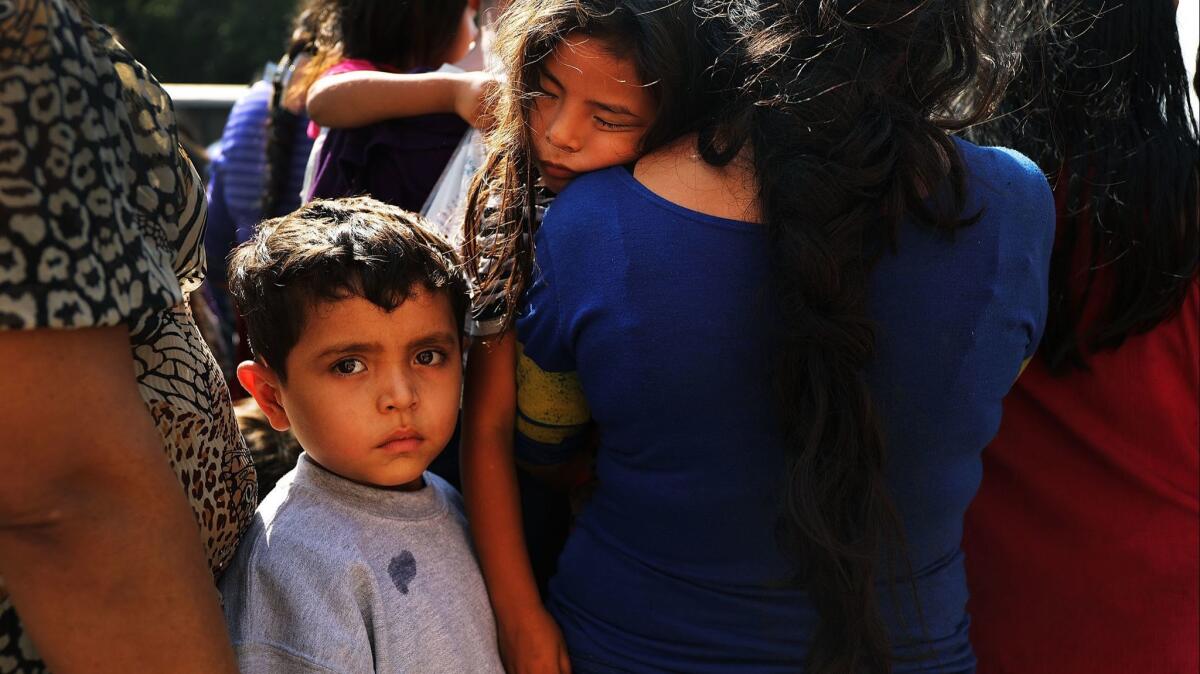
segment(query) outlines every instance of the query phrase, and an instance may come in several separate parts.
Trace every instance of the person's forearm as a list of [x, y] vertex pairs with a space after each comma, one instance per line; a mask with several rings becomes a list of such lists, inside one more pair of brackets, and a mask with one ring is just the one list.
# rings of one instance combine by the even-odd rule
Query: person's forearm
[[46, 488], [75, 494], [29, 512], [24, 522], [10, 521], [0, 525], [0, 566], [24, 626], [50, 667], [57, 674], [142, 671], [207, 673], [236, 671], [211, 573], [207, 569], [192, 513], [185, 503], [179, 484], [164, 463], [157, 469], [148, 466], [134, 474], [102, 485], [82, 474], [83, 483], [70, 482]]
[[0, 333], [0, 364], [6, 371], [6, 387], [22, 394], [7, 396], [0, 410], [0, 571], [26, 631], [50, 669], [58, 674], [124, 672], [233, 673], [236, 667], [196, 523], [184, 491], [164, 456], [161, 439], [133, 381], [127, 334], [122, 328]]
[[455, 113], [455, 99], [464, 78], [456, 73], [437, 72], [413, 74], [392, 74], [373, 71], [359, 71], [328, 76], [320, 79], [310, 87], [307, 98], [307, 112], [310, 118], [321, 126], [338, 128], [362, 126], [390, 119], [440, 113]]
[[487, 353], [488, 346], [479, 343], [472, 349], [466, 380], [461, 452], [461, 467], [466, 507], [481, 567], [498, 620], [506, 623], [524, 610], [540, 608], [541, 602], [524, 540], [519, 493], [512, 451], [513, 420], [515, 412], [515, 394], [495, 385], [498, 380], [507, 382], [508, 389], [512, 388], [512, 363], [504, 361], [513, 357], [512, 335], [507, 335]]
[[504, 621], [513, 611], [541, 605], [524, 538], [516, 473], [510, 450], [474, 436], [464, 428], [462, 474], [467, 511], [481, 566], [497, 616]]

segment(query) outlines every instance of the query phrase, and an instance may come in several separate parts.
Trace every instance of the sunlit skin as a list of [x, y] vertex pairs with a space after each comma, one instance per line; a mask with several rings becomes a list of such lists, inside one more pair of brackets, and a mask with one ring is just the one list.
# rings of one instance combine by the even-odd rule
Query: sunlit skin
[[239, 380], [250, 390], [277, 431], [290, 428], [309, 457], [328, 470], [353, 481], [372, 486], [408, 490], [422, 487], [421, 474], [451, 439], [457, 421], [462, 381], [461, 341], [449, 299], [443, 294], [419, 289], [390, 313], [358, 296], [310, 308], [299, 340], [286, 359], [286, 381], [282, 382], [268, 366], [250, 361], [239, 366]]
[[557, 193], [579, 174], [636, 161], [641, 152], [641, 140], [655, 116], [656, 106], [650, 87], [642, 85], [632, 61], [613, 56], [605, 41], [577, 33], [570, 33], [545, 61], [529, 121], [534, 151], [544, 185]]

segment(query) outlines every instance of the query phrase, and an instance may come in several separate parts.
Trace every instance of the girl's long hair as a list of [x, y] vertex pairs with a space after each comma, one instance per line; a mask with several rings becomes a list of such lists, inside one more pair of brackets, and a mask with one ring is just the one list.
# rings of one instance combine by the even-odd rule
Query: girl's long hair
[[[501, 258], [517, 263], [506, 281], [501, 273], [475, 281], [504, 284], [510, 313], [529, 277], [531, 192], [537, 176], [529, 152], [527, 99], [537, 81], [538, 64], [570, 29], [626, 37], [646, 82], [655, 82], [661, 115], [644, 142], [646, 151], [683, 134], [697, 132], [699, 154], [712, 165], [725, 164], [739, 156], [751, 156], [759, 187], [759, 205], [771, 244], [770, 266], [782, 333], [774, 383], [782, 434], [788, 451], [787, 479], [779, 525], [782, 546], [796, 556], [797, 582], [807, 589], [821, 620], [810, 651], [808, 671], [822, 673], [890, 672], [894, 658], [876, 587], [908, 572], [880, 560], [907, 560], [902, 526], [884, 480], [884, 436], [866, 383], [865, 370], [874, 357], [875, 335], [867, 313], [867, 281], [872, 261], [894, 244], [899, 223], [907, 217], [950, 234], [979, 214], [965, 214], [966, 170], [949, 132], [979, 121], [996, 99], [1011, 62], [993, 54], [977, 13], [982, 6], [971, 0], [697, 0], [669, 4], [659, 41], [639, 10], [664, 3], [577, 1], [518, 3], [509, 8], [499, 40], [513, 90], [501, 98], [489, 158], [471, 193], [466, 234], [468, 260], [485, 253], [476, 241], [489, 198], [500, 204]], [[642, 64], [642, 52], [666, 62]]]
[[1039, 7], [1043, 27], [1024, 36], [1024, 61], [995, 120], [970, 131], [973, 140], [1012, 147], [1032, 157], [1054, 183], [1059, 208], [1057, 242], [1051, 265], [1049, 315], [1040, 351], [1052, 373], [1086, 368], [1088, 353], [1119, 347], [1127, 337], [1148, 331], [1177, 313], [1197, 273], [1200, 239], [1200, 145], [1177, 28], [1173, 0], [1064, 0]]

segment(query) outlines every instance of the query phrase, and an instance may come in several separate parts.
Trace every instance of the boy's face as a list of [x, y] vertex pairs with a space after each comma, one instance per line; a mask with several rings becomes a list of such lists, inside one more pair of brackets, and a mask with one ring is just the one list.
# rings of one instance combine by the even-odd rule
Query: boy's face
[[649, 88], [642, 86], [632, 60], [613, 56], [602, 40], [571, 32], [545, 62], [537, 95], [529, 118], [533, 146], [544, 185], [557, 193], [579, 174], [632, 162], [640, 156], [641, 139], [654, 119], [656, 111], [654, 99]]
[[443, 449], [454, 432], [460, 403], [462, 371], [460, 338], [451, 303], [445, 294], [419, 288], [390, 314], [360, 296], [311, 306], [299, 340], [286, 358], [287, 382], [277, 384], [278, 411], [273, 415], [260, 398], [259, 402], [278, 429], [277, 416], [282, 415], [306, 453], [323, 467], [353, 481], [376, 486], [409, 489], [421, 488], [421, 473]]

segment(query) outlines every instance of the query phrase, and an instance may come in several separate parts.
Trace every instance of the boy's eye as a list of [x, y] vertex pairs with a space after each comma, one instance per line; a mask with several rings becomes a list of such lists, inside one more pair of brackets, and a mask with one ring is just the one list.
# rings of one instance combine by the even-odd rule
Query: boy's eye
[[415, 360], [418, 365], [427, 366], [434, 366], [442, 364], [445, 360], [446, 356], [441, 351], [429, 349], [417, 353]]
[[342, 375], [350, 375], [359, 373], [365, 371], [365, 364], [360, 360], [356, 358], [349, 358], [338, 361], [332, 368], [335, 373]]

